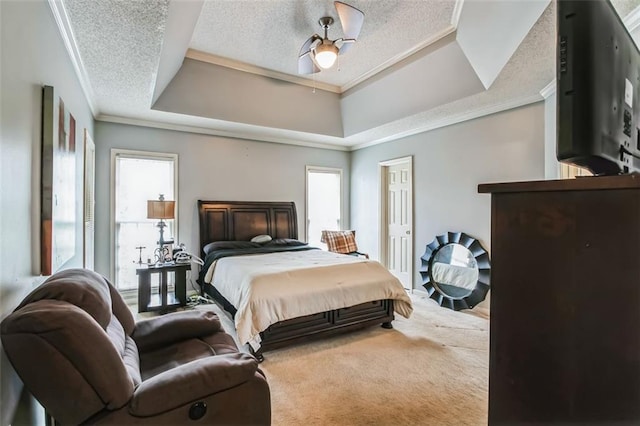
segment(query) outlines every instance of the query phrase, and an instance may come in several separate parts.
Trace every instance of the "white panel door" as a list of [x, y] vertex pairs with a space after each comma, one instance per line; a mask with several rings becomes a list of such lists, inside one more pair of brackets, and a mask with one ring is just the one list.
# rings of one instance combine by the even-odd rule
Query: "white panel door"
[[388, 232], [387, 251], [388, 268], [402, 283], [407, 290], [412, 288], [412, 204], [411, 167], [410, 162], [394, 165], [387, 166], [387, 226]]

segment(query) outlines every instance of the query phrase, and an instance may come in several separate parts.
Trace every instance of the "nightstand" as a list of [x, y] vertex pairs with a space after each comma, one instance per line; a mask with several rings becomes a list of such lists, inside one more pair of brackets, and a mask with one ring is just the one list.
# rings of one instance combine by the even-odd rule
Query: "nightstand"
[[[191, 269], [190, 263], [169, 263], [171, 264], [149, 265], [136, 269], [136, 273], [138, 277], [138, 312], [159, 311], [165, 312], [171, 309], [186, 305], [186, 272]], [[151, 278], [152, 274], [158, 274], [159, 282], [159, 294], [151, 296]], [[168, 292], [169, 277], [173, 277], [174, 288], [174, 292]]]

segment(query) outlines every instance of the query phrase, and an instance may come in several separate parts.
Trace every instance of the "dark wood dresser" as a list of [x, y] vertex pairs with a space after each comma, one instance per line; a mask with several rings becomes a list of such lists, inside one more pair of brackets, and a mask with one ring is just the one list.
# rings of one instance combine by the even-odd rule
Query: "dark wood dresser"
[[586, 424], [595, 425], [640, 424], [640, 175], [606, 177], [587, 177], [565, 180], [488, 184], [479, 185], [478, 192], [491, 194], [492, 211], [491, 254], [492, 259], [489, 394], [489, 425]]

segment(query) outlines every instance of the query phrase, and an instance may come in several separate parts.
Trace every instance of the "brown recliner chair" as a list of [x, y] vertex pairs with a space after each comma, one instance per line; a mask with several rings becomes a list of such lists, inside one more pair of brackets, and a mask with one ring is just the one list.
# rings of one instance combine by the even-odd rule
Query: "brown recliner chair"
[[60, 272], [52, 276], [27, 296], [14, 312], [4, 319], [1, 325], [2, 343], [10, 361], [28, 389], [55, 420], [64, 424], [145, 424], [170, 425], [191, 423], [208, 424], [270, 424], [270, 392], [267, 382], [256, 361], [251, 355], [239, 352], [231, 336], [224, 332], [215, 313], [196, 310], [173, 313], [137, 322], [116, 289], [100, 275], [84, 269], [73, 269]]

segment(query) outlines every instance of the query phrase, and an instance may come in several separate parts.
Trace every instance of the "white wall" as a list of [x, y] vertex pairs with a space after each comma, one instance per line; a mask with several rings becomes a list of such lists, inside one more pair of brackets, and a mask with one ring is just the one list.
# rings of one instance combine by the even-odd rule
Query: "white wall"
[[[305, 165], [343, 168], [345, 217], [349, 217], [349, 152], [251, 141], [102, 122], [96, 122], [96, 270], [108, 276], [110, 255], [109, 236], [110, 210], [109, 201], [111, 175], [110, 164], [110, 150], [114, 148], [178, 153], [178, 224], [179, 240], [195, 253], [200, 252], [197, 207], [197, 199], [228, 201], [294, 201], [297, 207], [300, 239], [305, 239]], [[132, 260], [136, 259], [136, 253], [132, 253]]]
[[200, 61], [186, 58], [178, 72], [154, 105], [153, 109], [235, 122], [339, 137], [343, 136], [340, 106], [340, 96], [335, 93], [287, 82]]
[[484, 87], [455, 39], [456, 35], [452, 34], [419, 51], [392, 67], [374, 76], [344, 93], [341, 100], [344, 130], [344, 136], [350, 136], [430, 109], [483, 91]]
[[359, 249], [371, 254], [373, 258], [379, 259], [378, 237], [379, 221], [379, 162], [407, 156], [413, 156], [414, 212], [414, 288], [422, 289], [420, 274], [420, 257], [424, 252], [425, 246], [437, 236], [448, 231], [464, 232], [479, 239], [486, 249], [490, 251], [490, 195], [477, 193], [477, 185], [483, 183], [544, 179], [544, 103], [534, 104], [423, 133], [392, 142], [358, 150], [352, 153], [351, 172], [351, 227], [357, 231]]
[[[1, 62], [0, 91], [1, 95], [0, 132], [0, 317], [6, 316], [32, 287], [41, 281], [39, 277], [40, 261], [39, 251], [40, 239], [40, 155], [42, 86], [46, 84], [54, 87], [76, 119], [79, 143], [84, 127], [93, 133], [93, 119], [58, 31], [47, 1], [2, 1], [0, 3], [0, 46]], [[1, 378], [0, 424], [9, 424], [21, 386], [2, 351]], [[76, 256], [63, 267], [81, 266], [81, 215], [76, 226]], [[77, 192], [82, 189], [82, 143], [77, 148]], [[80, 202], [76, 213], [81, 213]]]
[[560, 179], [560, 164], [557, 160], [556, 155], [557, 133], [557, 129], [556, 112], [557, 108], [556, 99], [556, 91], [554, 90], [544, 99], [545, 117], [545, 144], [544, 148], [545, 156], [545, 180]]

